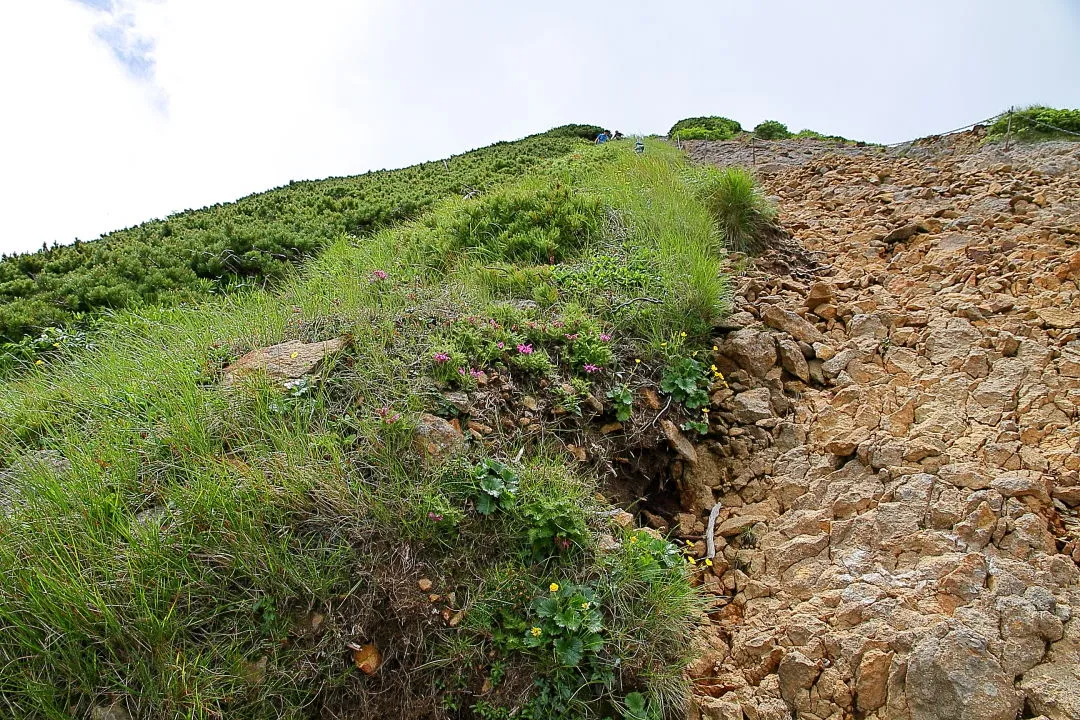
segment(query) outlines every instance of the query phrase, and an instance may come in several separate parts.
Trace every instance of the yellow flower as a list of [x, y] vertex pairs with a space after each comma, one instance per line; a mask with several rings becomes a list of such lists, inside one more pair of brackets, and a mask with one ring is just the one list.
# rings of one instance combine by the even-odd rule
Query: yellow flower
[[40, 360], [35, 361], [35, 365], [43, 365], [44, 363], [44, 361], [39, 359]]
[[703, 407], [702, 410], [703, 414], [707, 415], [709, 412], [709, 408], [707, 407]]
[[298, 357], [298, 352], [295, 351], [291, 353], [290, 358], [294, 359]]
[[668, 343], [667, 342], [663, 342], [659, 345], [661, 345], [661, 347], [666, 347]]
[[686, 559], [688, 564], [693, 566], [696, 565], [696, 559], [690, 556], [687, 556]]
[[636, 535], [632, 535], [630, 538], [630, 542], [632, 543], [636, 543], [638, 541], [638, 537]]
[[711, 567], [713, 566], [713, 562], [710, 558], [706, 558], [704, 562], [704, 563], [707, 567]]
[[710, 365], [710, 370], [714, 372], [714, 373], [718, 372], [717, 366], [715, 364], [711, 364], [713, 365]]
[[557, 592], [560, 588], [560, 586], [556, 583], [551, 583], [549, 586], [549, 591], [553, 593]]
[[635, 358], [635, 362], [636, 364], [640, 364], [641, 362], [640, 358]]
[[530, 633], [533, 637], [539, 637], [542, 633], [542, 632], [541, 628], [535, 626], [531, 628]]
[[717, 345], [713, 345], [712, 348], [713, 351], [718, 351], [718, 347]]
[[589, 602], [584, 602], [580, 605], [582, 609], [587, 610], [591, 607]]
[[684, 332], [680, 332], [680, 337], [683, 338], [687, 337], [687, 334]]

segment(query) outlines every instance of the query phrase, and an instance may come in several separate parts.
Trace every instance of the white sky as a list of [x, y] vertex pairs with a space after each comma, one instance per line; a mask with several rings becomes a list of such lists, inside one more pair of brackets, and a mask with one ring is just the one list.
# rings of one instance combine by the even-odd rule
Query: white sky
[[400, 0], [0, 0], [0, 252], [31, 251], [45, 242], [70, 242], [189, 208], [228, 200], [296, 180], [342, 175], [430, 160], [571, 122], [596, 123], [627, 132], [662, 133], [683, 116], [722, 114], [751, 127], [764, 118], [870, 141], [891, 142], [946, 130], [996, 114], [1013, 103], [1080, 107], [1080, 0], [911, 0], [885, 3], [874, 0], [750, 0], [677, 3], [678, 9], [632, 0], [612, 3]]

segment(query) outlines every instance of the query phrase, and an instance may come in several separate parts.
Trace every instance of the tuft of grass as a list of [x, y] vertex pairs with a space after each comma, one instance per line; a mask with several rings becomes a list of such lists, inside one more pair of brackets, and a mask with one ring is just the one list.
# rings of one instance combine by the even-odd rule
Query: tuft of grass
[[744, 168], [730, 167], [722, 169], [703, 168], [695, 179], [700, 196], [715, 218], [724, 241], [731, 250], [752, 254], [761, 252], [766, 233], [776, 215], [775, 208], [758, 187], [751, 173]]

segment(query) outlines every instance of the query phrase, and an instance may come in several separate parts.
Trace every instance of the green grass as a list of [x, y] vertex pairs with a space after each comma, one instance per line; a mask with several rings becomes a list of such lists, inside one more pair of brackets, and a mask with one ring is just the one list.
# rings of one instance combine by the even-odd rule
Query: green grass
[[762, 243], [768, 226], [775, 218], [776, 210], [759, 189], [749, 171], [739, 167], [731, 167], [722, 169], [706, 168], [697, 180], [699, 192], [704, 204], [716, 219], [722, 236], [730, 249], [755, 255], [763, 249]]
[[[84, 717], [92, 707], [119, 702], [136, 718], [469, 717], [617, 717], [627, 694], [637, 690], [666, 715], [676, 714], [685, 698], [686, 640], [698, 607], [679, 556], [668, 543], [610, 527], [591, 466], [573, 466], [558, 436], [572, 437], [577, 417], [541, 433], [501, 430], [444, 465], [428, 465], [411, 449], [412, 429], [421, 411], [449, 413], [442, 391], [455, 385], [483, 393], [469, 374], [447, 374], [433, 353], [446, 352], [455, 367], [501, 374], [515, 403], [525, 393], [605, 396], [610, 388], [646, 374], [675, 329], [703, 340], [726, 309], [725, 253], [712, 214], [680, 157], [667, 144], [651, 142], [641, 158], [625, 142], [587, 148], [514, 185], [470, 200], [448, 200], [421, 219], [360, 239], [342, 236], [276, 292], [256, 291], [187, 307], [149, 307], [117, 314], [69, 357], [53, 359], [0, 386], [0, 467], [18, 468], [42, 449], [63, 457], [66, 469], [41, 462], [0, 479], [0, 712], [26, 719]], [[310, 341], [347, 336], [349, 345], [310, 382], [289, 390], [257, 377], [226, 391], [221, 368], [247, 350], [291, 339]], [[555, 655], [527, 641], [550, 583], [586, 589], [600, 610], [602, 647], [576, 655], [574, 631], [551, 625]], [[479, 513], [478, 498], [491, 487], [473, 467], [489, 457], [508, 464], [514, 491], [491, 512]], [[379, 645], [386, 664], [370, 678], [351, 665], [348, 643]], [[434, 604], [416, 588], [420, 577], [432, 578], [442, 599]], [[624, 541], [620, 550], [600, 552], [597, 539], [609, 532]], [[621, 258], [634, 258], [636, 271], [616, 272]], [[548, 367], [518, 363], [544, 352]], [[465, 613], [452, 628], [438, 612]], [[512, 349], [527, 342], [538, 351], [527, 357]]]

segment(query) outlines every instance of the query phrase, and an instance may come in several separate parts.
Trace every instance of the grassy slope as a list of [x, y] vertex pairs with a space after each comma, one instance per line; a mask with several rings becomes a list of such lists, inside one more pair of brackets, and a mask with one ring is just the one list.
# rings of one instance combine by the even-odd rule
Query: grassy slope
[[297, 262], [310, 257], [343, 233], [364, 234], [421, 214], [446, 196], [490, 189], [585, 144], [574, 132], [590, 132], [586, 126], [568, 126], [514, 142], [497, 144], [440, 161], [356, 176], [294, 183], [233, 202], [185, 212], [105, 235], [100, 239], [0, 259], [0, 338], [15, 341], [46, 326], [62, 325], [83, 314], [109, 309], [201, 299], [214, 292], [252, 286], [280, 278]]
[[[0, 481], [6, 507], [0, 519], [0, 707], [8, 717], [81, 718], [91, 706], [120, 702], [137, 718], [450, 717], [546, 717], [618, 716], [631, 691], [644, 692], [649, 717], [678, 708], [694, 601], [680, 557], [666, 542], [609, 526], [592, 464], [572, 467], [562, 442], [577, 439], [585, 422], [573, 414], [586, 395], [655, 384], [660, 366], [690, 357], [725, 308], [724, 256], [709, 211], [686, 182], [689, 170], [667, 145], [650, 143], [643, 158], [621, 142], [584, 150], [514, 187], [475, 199], [447, 201], [425, 219], [360, 240], [343, 236], [277, 293], [260, 291], [191, 308], [150, 308], [117, 316], [88, 349], [0, 387], [0, 455], [10, 467], [42, 448], [64, 456], [70, 468], [39, 464]], [[447, 412], [440, 387], [458, 385], [519, 415], [524, 394], [550, 399], [571, 412], [476, 439], [447, 466], [426, 467], [411, 449], [412, 428], [421, 410]], [[249, 349], [289, 339], [319, 340], [345, 334], [351, 343], [311, 384], [289, 391], [257, 379], [229, 392], [219, 385], [222, 365]], [[488, 516], [477, 512], [484, 491], [473, 466], [487, 458], [502, 459], [521, 484], [515, 496]], [[602, 648], [543, 614], [543, 599], [579, 607], [583, 625], [598, 624]], [[382, 670], [370, 679], [351, 666], [346, 645], [375, 642], [386, 656]], [[456, 372], [458, 366], [503, 378], [495, 392]], [[426, 575], [442, 598], [432, 606], [415, 584]], [[599, 537], [611, 533], [622, 542], [618, 550], [599, 552]], [[435, 610], [464, 613], [453, 628]]]

